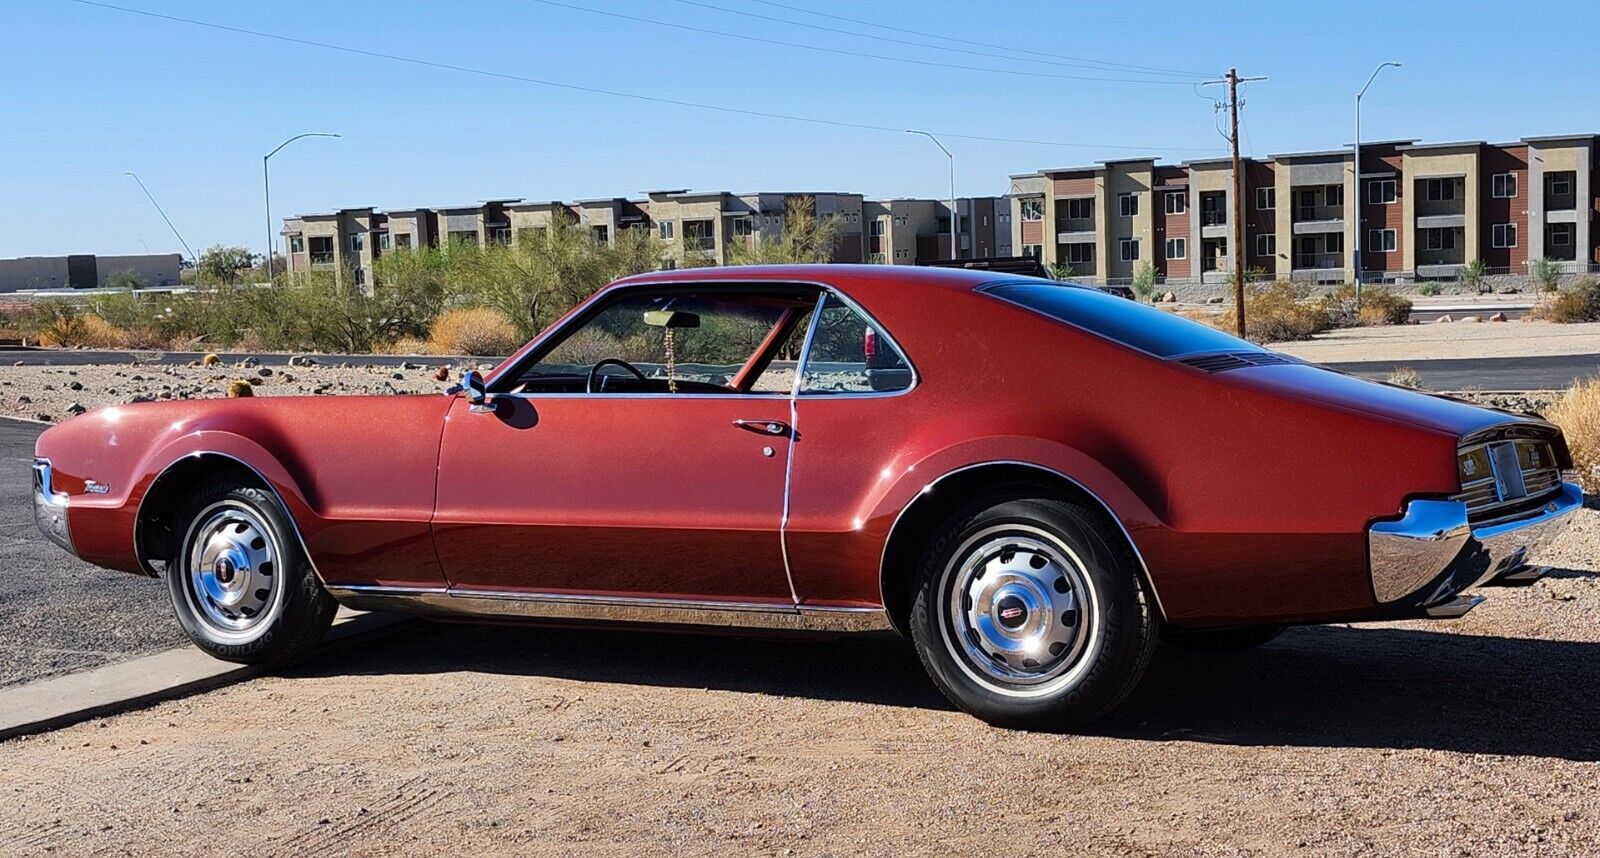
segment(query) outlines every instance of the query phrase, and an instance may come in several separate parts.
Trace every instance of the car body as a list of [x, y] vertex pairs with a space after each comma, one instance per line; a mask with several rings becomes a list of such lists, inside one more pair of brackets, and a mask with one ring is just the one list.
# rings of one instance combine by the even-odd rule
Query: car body
[[[1531, 577], [1524, 555], [1582, 502], [1559, 429], [1541, 420], [1335, 373], [1100, 290], [990, 272], [834, 265], [694, 269], [639, 275], [608, 286], [504, 362], [454, 395], [263, 398], [150, 403], [99, 409], [46, 431], [37, 442], [36, 499], [41, 529], [89, 563], [177, 580], [186, 550], [184, 500], [223, 476], [268, 494], [291, 526], [277, 551], [303, 550], [316, 586], [348, 606], [452, 617], [634, 622], [830, 632], [895, 631], [918, 638], [919, 599], [949, 599], [944, 616], [946, 653], [966, 665], [939, 683], [976, 681], [963, 707], [1003, 724], [1094, 717], [1116, 703], [1130, 681], [1090, 712], [1062, 713], [1071, 669], [1005, 666], [1010, 643], [1093, 656], [1118, 607], [1071, 600], [1123, 599], [1141, 615], [1138, 645], [1106, 639], [1104, 653], [1127, 645], [1128, 670], [1161, 629], [1180, 634], [1464, 613], [1481, 583]], [[986, 497], [1005, 538], [963, 562], [939, 537]], [[754, 343], [749, 360], [674, 367], [673, 344], [712, 340]], [[592, 343], [667, 358], [648, 373], [623, 360], [561, 363]], [[1038, 633], [995, 626], [1054, 613], [1061, 621]], [[212, 529], [270, 532], [262, 516]]]

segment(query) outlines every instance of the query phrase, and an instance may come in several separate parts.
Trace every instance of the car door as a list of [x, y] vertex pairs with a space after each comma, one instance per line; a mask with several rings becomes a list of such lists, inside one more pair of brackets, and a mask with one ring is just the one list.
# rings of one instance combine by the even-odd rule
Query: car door
[[[753, 367], [699, 354], [690, 344], [706, 330], [650, 331], [677, 339], [676, 361], [628, 364], [650, 376], [646, 389], [616, 391], [615, 384], [644, 385], [622, 369], [604, 367], [598, 391], [539, 392], [576, 381], [556, 371], [529, 370], [525, 389], [493, 394], [494, 409], [476, 412], [464, 397], [453, 403], [443, 432], [434, 527], [435, 544], [452, 592], [491, 591], [499, 593], [722, 601], [793, 605], [781, 541], [792, 400], [792, 376], [762, 385], [743, 378]], [[655, 348], [649, 345], [604, 345], [620, 338], [604, 330], [602, 312], [591, 325], [577, 318], [565, 346], [553, 346], [555, 353], [585, 354], [577, 369], [595, 371], [595, 361], [610, 348]], [[786, 331], [800, 322], [791, 308], [780, 313]], [[541, 362], [540, 346], [529, 359], [538, 367], [569, 364]], [[737, 383], [746, 390], [717, 392], [717, 386]], [[686, 380], [665, 382], [668, 368]]]

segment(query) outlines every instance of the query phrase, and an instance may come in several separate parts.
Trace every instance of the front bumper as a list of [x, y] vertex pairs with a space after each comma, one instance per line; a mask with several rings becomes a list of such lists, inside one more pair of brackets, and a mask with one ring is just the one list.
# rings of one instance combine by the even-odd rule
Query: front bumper
[[54, 491], [52, 465], [48, 459], [35, 459], [33, 466], [33, 492], [35, 519], [40, 531], [51, 541], [70, 552], [75, 552], [69, 528], [67, 495]]
[[1375, 523], [1368, 528], [1369, 564], [1374, 593], [1381, 608], [1398, 615], [1436, 613], [1438, 609], [1457, 601], [1458, 593], [1524, 567], [1528, 556], [1547, 543], [1561, 527], [1563, 518], [1583, 506], [1583, 490], [1573, 483], [1562, 483], [1560, 491], [1542, 506], [1513, 519], [1473, 527], [1469, 522], [1466, 504], [1462, 501], [1421, 499], [1408, 502], [1400, 519]]

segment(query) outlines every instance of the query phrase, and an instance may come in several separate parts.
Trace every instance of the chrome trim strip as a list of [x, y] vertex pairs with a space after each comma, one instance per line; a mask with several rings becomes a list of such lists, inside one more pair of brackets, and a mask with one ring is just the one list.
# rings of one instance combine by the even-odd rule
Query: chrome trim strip
[[136, 562], [152, 577], [158, 577], [140, 550], [141, 538], [140, 527], [143, 521], [143, 506], [153, 488], [178, 464], [188, 459], [206, 456], [215, 456], [230, 460], [248, 469], [267, 487], [279, 504], [281, 511], [289, 522], [303, 554], [318, 580], [326, 586], [326, 580], [317, 568], [299, 525], [295, 518], [271, 481], [253, 465], [233, 455], [213, 450], [199, 450], [187, 454], [164, 467], [141, 497], [136, 512], [133, 534], [133, 545]]
[[1157, 607], [1163, 619], [1167, 616], [1165, 608], [1144, 557], [1137, 544], [1126, 527], [1101, 497], [1078, 480], [1059, 471], [1036, 463], [1017, 460], [993, 460], [965, 465], [941, 475], [923, 486], [896, 516], [880, 556], [880, 571], [879, 575], [880, 601], [884, 603], [887, 612], [887, 595], [884, 587], [887, 571], [887, 551], [903, 518], [918, 499], [931, 492], [942, 481], [957, 474], [977, 468], [996, 465], [1012, 465], [1030, 468], [1061, 478], [1076, 487], [1094, 500], [1115, 524], [1126, 540], [1139, 563]]
[[798, 403], [805, 367], [810, 357], [822, 311], [827, 302], [828, 294], [826, 290], [819, 292], [796, 365], [794, 378], [789, 399], [789, 421], [790, 429], [787, 447], [782, 504], [779, 533], [781, 555], [793, 603], [797, 606], [800, 602], [794, 577], [787, 539], [791, 508], [793, 470], [799, 436]]
[[882, 608], [807, 607], [780, 603], [727, 602], [702, 600], [420, 587], [415, 588], [359, 585], [327, 586], [328, 592], [343, 605], [357, 610], [394, 611], [467, 619], [505, 617], [723, 627], [739, 627], [831, 632], [872, 632], [893, 630]]
[[68, 513], [68, 495], [53, 488], [53, 463], [47, 458], [35, 457], [32, 464], [33, 480], [33, 502], [36, 525], [43, 535], [53, 543], [71, 553], [76, 554], [71, 534]]

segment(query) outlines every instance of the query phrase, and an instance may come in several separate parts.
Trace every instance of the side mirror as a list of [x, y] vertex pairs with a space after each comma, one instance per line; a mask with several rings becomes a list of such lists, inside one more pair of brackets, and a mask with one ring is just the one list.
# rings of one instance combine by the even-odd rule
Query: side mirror
[[462, 377], [461, 389], [469, 404], [469, 411], [477, 413], [493, 411], [493, 406], [488, 400], [485, 381], [482, 375], [476, 370], [467, 370]]

